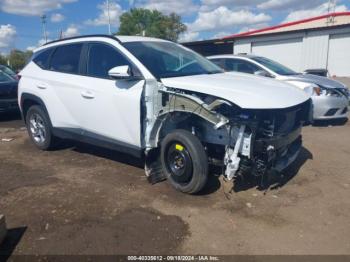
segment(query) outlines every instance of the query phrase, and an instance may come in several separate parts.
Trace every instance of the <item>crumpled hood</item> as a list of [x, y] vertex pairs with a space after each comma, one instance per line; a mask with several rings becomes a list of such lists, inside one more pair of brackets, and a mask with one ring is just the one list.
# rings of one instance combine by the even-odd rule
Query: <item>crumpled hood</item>
[[288, 76], [283, 77], [283, 80], [286, 81], [298, 81], [306, 83], [315, 84], [323, 87], [330, 88], [345, 88], [345, 86], [341, 83], [337, 81], [324, 77], [315, 75], [307, 74], [302, 74], [298, 75], [294, 75]]
[[305, 92], [289, 84], [279, 81], [263, 77], [246, 74], [230, 72], [225, 73], [208, 75], [197, 75], [180, 77], [166, 78], [160, 79], [166, 87], [176, 88], [210, 95], [227, 100], [244, 109], [278, 109], [291, 107], [302, 103], [310, 98]]

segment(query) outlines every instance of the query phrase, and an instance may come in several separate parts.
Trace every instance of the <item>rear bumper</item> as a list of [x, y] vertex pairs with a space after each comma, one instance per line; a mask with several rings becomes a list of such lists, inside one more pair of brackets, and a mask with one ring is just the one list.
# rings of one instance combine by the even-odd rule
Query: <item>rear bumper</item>
[[17, 98], [13, 98], [15, 99], [0, 99], [0, 112], [4, 112], [15, 111], [19, 109], [18, 102]]
[[314, 97], [312, 98], [313, 102], [313, 111], [314, 109], [313, 116], [314, 120], [326, 120], [333, 119], [346, 118], [348, 114], [349, 99], [344, 96], [345, 97], [324, 97], [320, 96], [318, 97]]

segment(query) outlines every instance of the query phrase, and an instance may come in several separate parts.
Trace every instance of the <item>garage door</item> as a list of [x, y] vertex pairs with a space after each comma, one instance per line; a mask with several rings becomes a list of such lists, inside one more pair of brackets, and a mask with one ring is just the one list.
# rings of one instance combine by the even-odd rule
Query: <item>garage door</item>
[[349, 52], [350, 46], [350, 34], [340, 34], [338, 35], [334, 35], [330, 37], [329, 48], [328, 69], [331, 75], [350, 77], [350, 50]]
[[276, 40], [275, 41], [257, 42], [252, 44], [252, 50], [253, 54], [260, 55], [269, 58], [278, 62], [296, 71], [301, 71], [302, 43], [302, 38], [298, 39]]

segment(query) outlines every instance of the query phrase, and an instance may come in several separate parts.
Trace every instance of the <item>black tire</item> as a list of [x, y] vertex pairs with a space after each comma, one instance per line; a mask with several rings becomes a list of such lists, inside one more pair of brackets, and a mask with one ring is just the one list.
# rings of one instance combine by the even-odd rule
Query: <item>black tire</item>
[[[26, 124], [28, 132], [32, 142], [40, 149], [45, 151], [54, 149], [57, 144], [57, 139], [52, 133], [52, 126], [49, 117], [42, 107], [37, 105], [34, 105], [29, 108], [26, 115]], [[43, 130], [45, 130], [44, 139], [38, 138], [40, 132], [34, 132], [33, 130], [33, 126], [31, 122], [31, 120], [35, 118], [36, 116], [39, 123], [43, 126]]]
[[199, 139], [186, 130], [175, 130], [164, 138], [161, 144], [161, 161], [164, 173], [168, 181], [175, 189], [184, 193], [193, 194], [200, 192], [206, 184], [208, 177], [208, 158], [205, 150]]

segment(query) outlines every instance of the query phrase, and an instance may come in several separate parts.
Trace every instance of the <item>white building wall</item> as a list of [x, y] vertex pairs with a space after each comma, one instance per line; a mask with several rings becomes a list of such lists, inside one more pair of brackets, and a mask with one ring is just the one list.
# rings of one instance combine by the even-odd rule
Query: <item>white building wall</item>
[[272, 40], [261, 42], [252, 43], [252, 54], [258, 55], [269, 58], [287, 66], [296, 71], [301, 71], [300, 65], [301, 67], [302, 55], [302, 48], [303, 38], [290, 38], [292, 39]]
[[342, 77], [346, 76], [350, 76], [350, 33], [345, 34], [336, 34], [330, 36], [329, 46], [328, 69], [331, 75], [339, 76]]
[[247, 53], [247, 54], [251, 53], [251, 41], [246, 41], [242, 40], [244, 41], [239, 41], [234, 43], [234, 48], [233, 52], [234, 54], [238, 54]]
[[324, 68], [329, 69], [332, 75], [346, 76], [350, 77], [350, 26], [345, 28], [337, 29], [319, 30], [307, 31], [300, 33], [288, 33], [265, 36], [253, 36], [235, 40], [233, 54], [246, 53], [254, 53], [265, 56], [284, 64], [297, 71], [302, 71], [307, 69]]
[[316, 68], [326, 68], [327, 66], [328, 47], [329, 39], [329, 34], [325, 34], [321, 32], [310, 32], [306, 33], [303, 40], [302, 57], [300, 69], [302, 71], [307, 69]]

